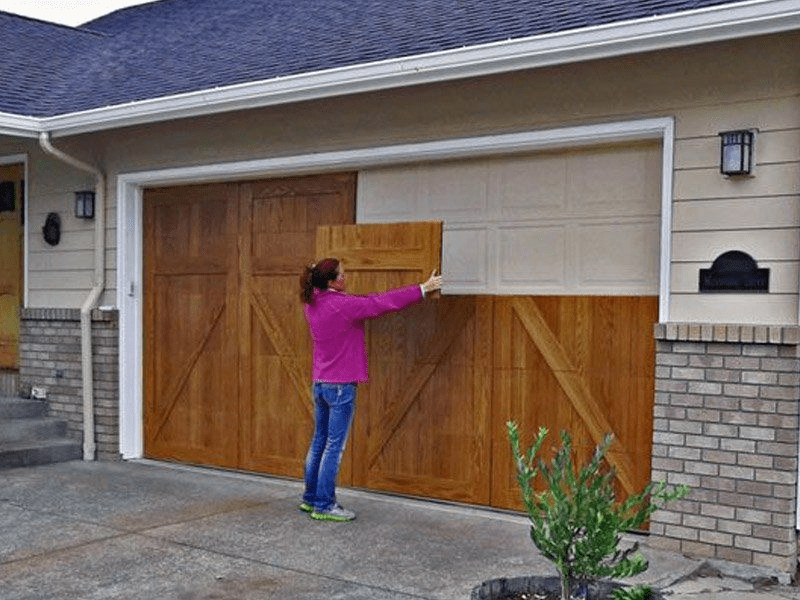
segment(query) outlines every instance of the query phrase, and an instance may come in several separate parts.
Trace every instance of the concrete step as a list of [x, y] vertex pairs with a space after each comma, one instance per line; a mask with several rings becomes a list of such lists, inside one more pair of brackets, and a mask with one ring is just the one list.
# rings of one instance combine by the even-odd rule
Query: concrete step
[[82, 458], [82, 448], [80, 443], [66, 438], [67, 421], [47, 416], [47, 403], [42, 401], [18, 398], [0, 397], [0, 469], [39, 465], [78, 459]]
[[65, 439], [52, 439], [32, 442], [0, 442], [0, 469], [6, 469], [53, 463], [80, 459], [82, 455], [82, 449], [80, 443]]
[[32, 400], [0, 396], [0, 420], [19, 419], [42, 417], [47, 416], [47, 406], [45, 402], [38, 400]]
[[0, 396], [6, 395], [9, 396], [17, 396], [19, 389], [19, 371], [15, 369], [0, 368]]
[[67, 425], [66, 421], [60, 419], [48, 417], [37, 417], [35, 418], [26, 418], [0, 419], [0, 443], [6, 442], [10, 443], [14, 442], [46, 440], [56, 438], [64, 438], [67, 430]]

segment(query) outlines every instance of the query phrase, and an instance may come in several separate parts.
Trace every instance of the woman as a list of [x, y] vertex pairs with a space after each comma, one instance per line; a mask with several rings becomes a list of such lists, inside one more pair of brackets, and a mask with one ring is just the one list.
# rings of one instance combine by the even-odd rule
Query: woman
[[315, 430], [307, 456], [305, 467], [305, 491], [300, 509], [310, 514], [313, 519], [327, 521], [352, 521], [355, 517], [354, 513], [341, 507], [335, 499], [335, 483], [354, 412], [357, 384], [368, 379], [364, 324], [365, 319], [400, 310], [422, 300], [426, 294], [441, 289], [441, 277], [434, 271], [429, 279], [421, 284], [391, 290], [384, 293], [359, 296], [345, 294], [345, 271], [337, 258], [327, 258], [306, 268], [300, 279], [301, 290], [300, 295], [313, 342], [313, 396], [315, 407]]

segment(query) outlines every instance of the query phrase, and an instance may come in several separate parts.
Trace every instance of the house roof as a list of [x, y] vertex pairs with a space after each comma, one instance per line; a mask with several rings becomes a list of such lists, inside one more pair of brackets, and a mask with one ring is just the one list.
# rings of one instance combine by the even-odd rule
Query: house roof
[[[118, 108], [152, 104], [155, 99], [194, 99], [201, 93], [207, 106], [217, 101], [221, 90], [246, 90], [249, 98], [261, 95], [268, 104], [264, 90], [303, 78], [307, 87], [331, 86], [326, 74], [343, 73], [329, 94], [419, 83], [420, 61], [459, 58], [461, 67], [449, 73], [448, 78], [491, 72], [462, 68], [468, 51], [503, 53], [515, 43], [515, 62], [496, 66], [493, 71], [538, 65], [521, 59], [554, 40], [570, 39], [570, 53], [559, 60], [582, 59], [573, 49], [588, 46], [594, 32], [607, 32], [620, 25], [639, 26], [650, 36], [663, 24], [661, 34], [674, 33], [663, 19], [673, 16], [714, 14], [715, 22], [723, 22], [727, 14], [763, 16], [763, 7], [798, 17], [800, 5], [794, 0], [545, 0], [228, 0], [162, 0], [117, 11], [75, 29], [0, 13], [0, 49], [5, 57], [0, 66], [0, 113], [42, 120]], [[405, 79], [380, 84], [377, 79], [390, 73], [374, 65], [392, 65], [391, 75], [404, 70]], [[631, 29], [625, 33], [629, 48], [637, 48], [638, 30]], [[343, 80], [352, 81], [355, 68], [361, 86], [342, 86]], [[242, 106], [220, 101], [219, 110]], [[688, 43], [675, 40], [660, 45]]]

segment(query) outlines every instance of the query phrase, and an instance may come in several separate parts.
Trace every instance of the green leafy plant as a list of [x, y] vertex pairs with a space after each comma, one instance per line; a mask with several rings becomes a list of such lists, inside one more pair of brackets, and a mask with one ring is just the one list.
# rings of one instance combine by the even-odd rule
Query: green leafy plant
[[612, 593], [612, 600], [647, 600], [651, 598], [653, 594], [652, 587], [645, 585], [638, 586], [634, 586], [627, 588], [621, 588], [615, 589]]
[[[525, 508], [531, 520], [531, 537], [534, 544], [545, 557], [552, 561], [561, 578], [562, 600], [569, 600], [573, 586], [586, 587], [591, 581], [603, 578], [627, 577], [643, 572], [648, 565], [637, 544], [620, 551], [621, 534], [641, 527], [655, 511], [672, 501], [687, 496], [690, 490], [685, 484], [668, 490], [665, 482], [651, 483], [639, 494], [632, 495], [622, 502], [617, 501], [613, 486], [615, 475], [604, 459], [613, 439], [610, 434], [598, 445], [590, 461], [578, 470], [574, 463], [571, 437], [567, 432], [561, 431], [562, 446], [551, 460], [546, 462], [538, 456], [548, 432], [546, 428], [540, 428], [531, 446], [522, 452], [518, 425], [511, 420], [507, 426], [517, 471], [517, 478]], [[618, 600], [638, 600], [648, 598], [652, 592], [643, 585], [619, 592], [635, 595], [617, 596]], [[544, 490], [539, 492], [534, 489], [534, 481], [539, 475], [544, 483]]]

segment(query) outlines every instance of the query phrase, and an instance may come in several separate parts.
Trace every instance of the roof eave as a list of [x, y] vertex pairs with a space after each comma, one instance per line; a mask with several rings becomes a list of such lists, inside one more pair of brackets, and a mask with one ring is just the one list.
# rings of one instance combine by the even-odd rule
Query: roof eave
[[[788, 31], [800, 29], [800, 3], [796, 0], [752, 0], [740, 3], [501, 42], [296, 75], [187, 93], [39, 119], [36, 131], [49, 131], [54, 136], [63, 136], [128, 126], [301, 101], [536, 68]], [[0, 114], [0, 134], [5, 123], [4, 115]]]

